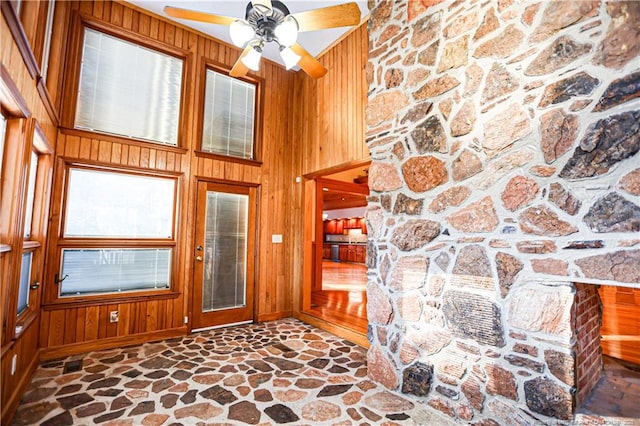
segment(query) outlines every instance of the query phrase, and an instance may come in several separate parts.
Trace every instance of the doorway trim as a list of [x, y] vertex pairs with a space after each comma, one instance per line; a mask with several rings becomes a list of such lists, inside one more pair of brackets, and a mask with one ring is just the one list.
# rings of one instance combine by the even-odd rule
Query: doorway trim
[[[301, 287], [297, 295], [295, 303], [294, 316], [303, 321], [367, 348], [369, 344], [366, 334], [355, 331], [344, 325], [331, 323], [319, 317], [309, 314], [310, 309], [312, 284], [316, 270], [316, 248], [318, 226], [322, 227], [322, 209], [317, 208], [318, 198], [316, 187], [316, 179], [357, 168], [367, 168], [371, 163], [371, 159], [365, 159], [342, 164], [303, 175], [304, 179], [302, 201], [304, 206], [302, 210], [303, 215], [302, 220], [303, 225], [302, 242], [303, 258]], [[320, 236], [322, 231], [320, 228]]]
[[[187, 260], [192, 262], [191, 282], [188, 286], [190, 290], [188, 315], [190, 332], [230, 326], [239, 323], [252, 323], [257, 320], [258, 282], [259, 265], [258, 264], [259, 237], [260, 185], [251, 183], [207, 178], [196, 176], [195, 181], [195, 197], [193, 207], [193, 223], [192, 230], [193, 234], [190, 245], [187, 250], [188, 255]], [[239, 189], [239, 192], [247, 191], [253, 206], [249, 205], [248, 224], [248, 236], [253, 239], [253, 249], [247, 252], [247, 273], [251, 278], [252, 282], [245, 285], [253, 287], [251, 298], [247, 297], [247, 302], [251, 301], [251, 320], [233, 321], [227, 324], [218, 324], [209, 326], [195, 327], [195, 320], [196, 310], [201, 308], [197, 306], [196, 295], [196, 283], [198, 270], [195, 259], [198, 254], [197, 248], [199, 243], [197, 238], [198, 230], [198, 221], [197, 217], [199, 206], [199, 188], [201, 184], [212, 185], [222, 188], [226, 187]]]

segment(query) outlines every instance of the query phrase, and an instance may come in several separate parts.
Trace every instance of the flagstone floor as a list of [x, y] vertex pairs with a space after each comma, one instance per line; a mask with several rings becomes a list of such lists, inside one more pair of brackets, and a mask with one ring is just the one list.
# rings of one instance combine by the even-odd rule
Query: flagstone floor
[[371, 424], [402, 425], [453, 424], [451, 420], [429, 411], [399, 395], [388, 391], [367, 379], [365, 349], [296, 320], [287, 319], [274, 322], [233, 327], [197, 333], [181, 338], [85, 354], [45, 363], [39, 367], [13, 419], [13, 425], [161, 425], [264, 424], [362, 425]]

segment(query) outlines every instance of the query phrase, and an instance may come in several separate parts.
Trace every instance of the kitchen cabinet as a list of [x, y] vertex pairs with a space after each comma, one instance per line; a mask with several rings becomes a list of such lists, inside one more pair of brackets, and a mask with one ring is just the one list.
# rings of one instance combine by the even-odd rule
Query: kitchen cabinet
[[366, 246], [364, 245], [357, 245], [356, 248], [355, 258], [355, 262], [360, 263], [365, 263], [366, 261]]
[[331, 245], [327, 244], [324, 244], [323, 247], [323, 259], [331, 260]]
[[350, 262], [355, 262], [356, 260], [356, 246], [354, 245], [349, 245], [347, 251], [347, 261]]
[[346, 245], [340, 245], [339, 252], [340, 253], [339, 258], [342, 261], [348, 261], [348, 246]]
[[349, 219], [335, 219], [327, 220], [323, 221], [323, 229], [325, 234], [332, 235], [343, 235], [345, 230], [352, 229], [360, 229], [363, 235], [367, 233], [366, 221], [365, 218], [351, 218]]

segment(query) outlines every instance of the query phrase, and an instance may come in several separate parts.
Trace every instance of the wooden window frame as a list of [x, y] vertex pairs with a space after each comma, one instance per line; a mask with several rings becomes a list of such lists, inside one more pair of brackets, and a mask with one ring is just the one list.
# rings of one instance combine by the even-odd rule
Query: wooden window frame
[[[32, 267], [30, 277], [30, 289], [28, 295], [28, 308], [17, 316], [16, 328], [16, 338], [23, 331], [27, 329], [30, 323], [38, 317], [40, 307], [41, 293], [40, 283], [42, 282], [44, 266], [44, 247], [48, 222], [48, 215], [49, 197], [51, 186], [51, 173], [53, 153], [53, 146], [46, 136], [40, 125], [35, 119], [31, 119], [31, 124], [28, 128], [27, 139], [31, 142], [25, 147], [24, 160], [25, 173], [24, 182], [23, 219], [22, 228], [23, 232], [26, 225], [24, 221], [24, 214], [28, 200], [27, 196], [31, 157], [32, 152], [38, 155], [34, 191], [34, 197], [32, 201], [31, 232], [27, 239], [22, 232], [22, 249], [19, 257], [26, 252], [32, 252]], [[17, 331], [19, 325], [22, 331]]]
[[245, 158], [214, 153], [202, 150], [202, 141], [204, 129], [204, 116], [206, 97], [206, 75], [208, 70], [229, 76], [230, 70], [217, 62], [206, 58], [201, 58], [199, 89], [197, 92], [200, 98], [197, 103], [197, 131], [195, 136], [197, 140], [195, 152], [197, 156], [230, 162], [255, 166], [260, 166], [262, 162], [263, 131], [264, 79], [252, 76], [234, 77], [237, 79], [255, 86], [254, 113], [253, 159], [245, 159]]
[[[100, 139], [116, 140], [120, 143], [132, 144], [155, 149], [162, 149], [186, 154], [188, 145], [186, 140], [188, 133], [187, 107], [189, 100], [189, 80], [193, 54], [187, 50], [177, 48], [162, 42], [108, 23], [86, 16], [74, 10], [71, 20], [65, 78], [65, 82], [63, 90], [65, 102], [62, 106], [61, 126], [64, 130], [95, 138], [97, 134]], [[175, 146], [132, 137], [128, 137], [105, 132], [75, 128], [75, 121], [81, 66], [85, 27], [149, 49], [153, 51], [180, 59], [183, 63], [178, 126], [178, 138]]]
[[[45, 309], [55, 306], [65, 305], [108, 304], [149, 299], [173, 298], [178, 296], [178, 264], [181, 252], [179, 241], [180, 237], [179, 217], [180, 195], [184, 177], [182, 173], [176, 172], [160, 172], [137, 167], [113, 167], [90, 161], [80, 161], [59, 157], [56, 169], [58, 187], [54, 189], [54, 199], [59, 200], [58, 206], [54, 206], [58, 213], [52, 212], [57, 218], [52, 225], [55, 229], [51, 229], [48, 251], [48, 264], [45, 289]], [[106, 238], [64, 237], [64, 228], [69, 180], [68, 178], [70, 169], [77, 169], [170, 179], [175, 180], [174, 195], [174, 203], [172, 217], [172, 238]], [[60, 296], [56, 277], [60, 274], [62, 255], [62, 250], [71, 248], [168, 248], [172, 250], [171, 259], [170, 286], [165, 289], [127, 291], [119, 293], [115, 292], [74, 296]]]

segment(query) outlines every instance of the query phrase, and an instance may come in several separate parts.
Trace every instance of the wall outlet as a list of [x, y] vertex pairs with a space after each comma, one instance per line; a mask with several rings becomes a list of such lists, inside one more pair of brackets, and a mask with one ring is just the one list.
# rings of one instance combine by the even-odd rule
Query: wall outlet
[[15, 374], [17, 367], [17, 354], [14, 354], [11, 361], [11, 370], [10, 374], [13, 375]]
[[188, 324], [188, 316], [184, 316], [184, 324]]
[[110, 311], [110, 315], [109, 317], [110, 323], [115, 323], [119, 321], [119, 311]]

